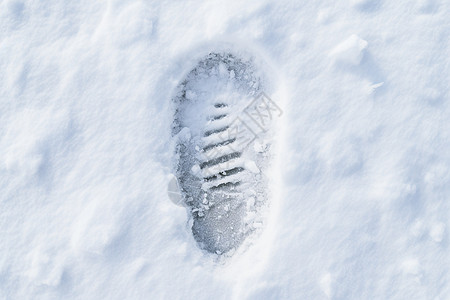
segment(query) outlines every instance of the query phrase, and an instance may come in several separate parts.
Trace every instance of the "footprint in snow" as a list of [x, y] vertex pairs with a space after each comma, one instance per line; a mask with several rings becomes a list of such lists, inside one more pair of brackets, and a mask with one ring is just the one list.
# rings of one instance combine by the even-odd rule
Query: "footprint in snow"
[[268, 178], [264, 172], [270, 160], [271, 136], [271, 124], [273, 119], [281, 114], [281, 109], [265, 93], [265, 78], [259, 74], [252, 59], [245, 59], [230, 53], [212, 53], [201, 59], [179, 84], [174, 98], [175, 110], [173, 125], [173, 135], [176, 140], [175, 163], [176, 185], [172, 182], [171, 186], [179, 188], [181, 196], [176, 198], [188, 207], [192, 220], [192, 233], [201, 248], [215, 254], [231, 253], [263, 225], [263, 212], [268, 205]]

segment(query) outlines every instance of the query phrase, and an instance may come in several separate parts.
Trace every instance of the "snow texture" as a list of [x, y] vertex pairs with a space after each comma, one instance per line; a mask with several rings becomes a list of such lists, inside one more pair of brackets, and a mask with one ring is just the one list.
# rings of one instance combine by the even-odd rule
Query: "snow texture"
[[[395, 1], [355, 0], [333, 1], [133, 1], [54, 1], [2, 0], [0, 8], [0, 299], [409, 299], [450, 299], [450, 201], [450, 101], [450, 2], [445, 0]], [[259, 172], [268, 178], [271, 205], [265, 222], [253, 224], [262, 231], [247, 247], [241, 247], [227, 257], [202, 250], [193, 236], [190, 215], [168, 188], [177, 186], [173, 176], [173, 91], [201, 59], [226, 43], [239, 58], [248, 54], [269, 66], [261, 71], [275, 79], [278, 88], [268, 95], [283, 111], [275, 131], [272, 166]], [[258, 163], [243, 163], [256, 176]], [[192, 99], [199, 95], [193, 89], [185, 96]], [[263, 151], [264, 142], [253, 147]]]
[[367, 47], [368, 43], [357, 36], [353, 34], [353, 35], [335, 47], [329, 55], [337, 62], [341, 63], [355, 66], [360, 64], [363, 57], [363, 52]]

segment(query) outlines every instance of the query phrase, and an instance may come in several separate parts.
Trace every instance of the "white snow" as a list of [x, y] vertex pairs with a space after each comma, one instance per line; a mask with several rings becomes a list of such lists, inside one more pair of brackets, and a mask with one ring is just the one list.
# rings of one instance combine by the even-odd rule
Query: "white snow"
[[359, 65], [363, 57], [364, 52], [368, 45], [368, 42], [354, 34], [339, 44], [330, 52], [330, 56], [337, 62], [350, 65]]
[[430, 230], [430, 235], [433, 240], [438, 243], [442, 242], [445, 232], [445, 225], [443, 222], [440, 222], [433, 224]]
[[[2, 0], [0, 10], [0, 300], [15, 299], [450, 299], [450, 252], [448, 240], [450, 213], [450, 84], [450, 2], [445, 0], [397, 1], [352, 0], [340, 1], [139, 1], [54, 1]], [[272, 203], [269, 219], [259, 238], [224, 258], [202, 252], [194, 241], [186, 208], [178, 204], [171, 169], [173, 140], [171, 134], [173, 107], [170, 102], [175, 87], [197, 61], [224, 41], [270, 64], [280, 84], [278, 93], [269, 95], [283, 111], [276, 137], [276, 158], [270, 174]], [[188, 138], [191, 133], [185, 129], [177, 138]], [[196, 99], [194, 91], [186, 97]]]
[[254, 161], [249, 160], [245, 161], [245, 165], [244, 163], [246, 169], [247, 169], [251, 172], [256, 174], [260, 173], [260, 170]]

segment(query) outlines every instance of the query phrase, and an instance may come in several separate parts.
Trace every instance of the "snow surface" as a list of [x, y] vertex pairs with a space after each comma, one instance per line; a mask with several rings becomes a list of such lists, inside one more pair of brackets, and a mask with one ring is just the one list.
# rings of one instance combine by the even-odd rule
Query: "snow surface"
[[[252, 1], [40, 1], [2, 0], [0, 10], [0, 299], [450, 299], [449, 203], [450, 187], [450, 107], [449, 100], [450, 58], [450, 2], [445, 0]], [[272, 176], [271, 218], [261, 237], [247, 250], [223, 261], [198, 249], [191, 233], [186, 209], [173, 203], [167, 192], [171, 167], [172, 91], [197, 59], [221, 41], [228, 41], [266, 60], [277, 72], [285, 92], [273, 98], [284, 110], [278, 135], [277, 163]]]

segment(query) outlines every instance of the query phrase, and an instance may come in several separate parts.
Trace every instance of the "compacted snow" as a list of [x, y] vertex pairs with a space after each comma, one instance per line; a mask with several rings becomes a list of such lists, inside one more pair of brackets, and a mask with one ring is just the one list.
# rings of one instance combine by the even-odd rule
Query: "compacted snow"
[[[450, 122], [449, 84], [450, 74], [450, 4], [447, 0], [243, 1], [41, 1], [2, 0], [0, 8], [0, 299], [450, 299]], [[226, 43], [271, 66], [263, 71], [277, 80], [277, 92], [269, 95], [282, 111], [275, 134], [277, 141], [271, 166], [266, 172], [270, 205], [267, 219], [258, 237], [228, 256], [201, 251], [192, 233], [190, 211], [168, 194], [168, 184], [174, 179], [172, 126], [174, 114], [173, 92], [199, 59]], [[245, 166], [249, 171], [258, 167], [250, 163]]]

